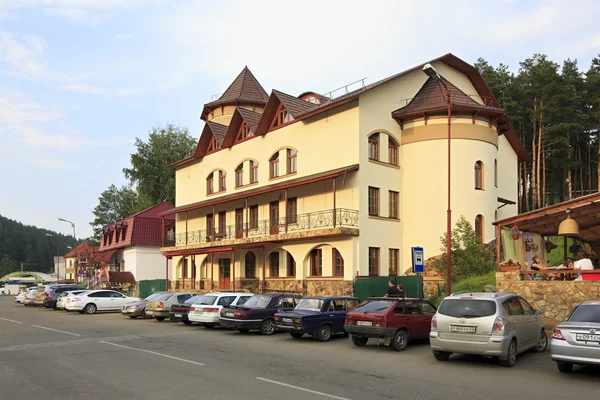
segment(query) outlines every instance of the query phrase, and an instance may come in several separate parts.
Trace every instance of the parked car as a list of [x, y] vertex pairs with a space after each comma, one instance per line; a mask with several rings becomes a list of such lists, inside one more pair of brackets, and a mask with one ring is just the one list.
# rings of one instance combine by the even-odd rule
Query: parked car
[[64, 310], [68, 301], [69, 302], [71, 298], [75, 296], [83, 293], [88, 290], [76, 290], [74, 291], [66, 291], [61, 293], [58, 297], [56, 304], [56, 308], [60, 310]]
[[24, 294], [23, 302], [22, 302], [25, 306], [34, 305], [35, 294], [37, 290], [37, 289], [33, 288], [35, 289], [31, 289]]
[[[28, 288], [24, 289], [21, 289], [18, 294], [14, 297], [14, 302], [18, 304], [23, 304], [25, 296], [30, 289]], [[36, 290], [38, 289], [36, 288], [32, 288]]]
[[158, 293], [154, 293], [142, 300], [134, 301], [126, 304], [122, 307], [121, 312], [122, 315], [127, 316], [133, 319], [135, 319], [139, 317], [143, 317], [144, 319], [148, 318], [145, 312], [147, 301], [154, 299], [161, 295], [159, 291]]
[[277, 328], [274, 319], [274, 315], [279, 311], [291, 311], [298, 303], [302, 297], [298, 295], [294, 295], [277, 293], [271, 294], [262, 294], [252, 296], [245, 304], [222, 309], [220, 313], [219, 324], [224, 327], [237, 330], [242, 333], [246, 333], [252, 330], [259, 330], [262, 335], [271, 335], [275, 333]]
[[198, 294], [190, 298], [183, 303], [175, 304], [171, 306], [170, 315], [170, 319], [173, 321], [180, 321], [187, 325], [193, 324], [188, 318], [188, 315], [193, 304], [201, 302], [202, 295]]
[[[222, 309], [232, 306], [243, 306], [254, 294], [244, 292], [236, 293], [223, 293], [217, 292], [204, 295], [192, 304], [187, 315], [188, 323], [198, 322], [207, 328], [212, 328], [220, 324], [220, 313]], [[183, 313], [178, 313], [173, 316], [179, 319], [183, 317]]]
[[293, 311], [288, 312], [276, 313], [274, 317], [277, 329], [288, 332], [294, 338], [299, 339], [305, 334], [309, 334], [319, 341], [324, 342], [329, 341], [334, 333], [345, 333], [344, 327], [344, 323], [347, 311], [356, 307], [359, 302], [357, 298], [344, 296], [332, 297], [326, 297], [316, 296], [314, 297], [305, 297], [301, 299]]
[[457, 293], [444, 299], [431, 323], [430, 342], [434, 357], [440, 361], [447, 361], [452, 353], [459, 353], [498, 357], [501, 364], [506, 367], [511, 367], [515, 365], [517, 355], [528, 350], [533, 349], [538, 352], [545, 351], [548, 341], [543, 322], [538, 316], [542, 313], [534, 309], [527, 301], [513, 293], [504, 292], [502, 293]]
[[404, 351], [411, 339], [428, 338], [432, 318], [436, 311], [436, 307], [426, 300], [414, 298], [385, 298], [368, 298], [352, 311], [347, 313], [344, 328], [347, 332], [352, 334], [352, 340], [355, 346], [365, 346], [370, 338], [384, 339], [384, 343], [396, 351]]
[[553, 361], [555, 361], [560, 372], [569, 373], [572, 371], [574, 364], [581, 365], [600, 365], [600, 301], [586, 301], [577, 306], [566, 321], [556, 326], [553, 332], [551, 343], [551, 356]]
[[50, 285], [38, 286], [37, 291], [35, 295], [34, 306], [44, 306], [48, 308], [56, 308], [56, 302], [60, 294], [66, 291], [80, 290], [84, 290], [86, 289], [78, 285], [66, 284], [48, 284]]
[[172, 305], [175, 304], [183, 303], [197, 293], [180, 293], [162, 292], [157, 297], [147, 301], [146, 306], [145, 313], [148, 317], [152, 317], [159, 321], [163, 321], [170, 316], [170, 310]]
[[71, 311], [79, 311], [80, 313], [93, 314], [99, 311], [120, 311], [125, 304], [133, 301], [140, 300], [139, 298], [126, 296], [118, 292], [111, 290], [91, 290], [72, 297], [70, 301], [66, 305], [66, 310]]

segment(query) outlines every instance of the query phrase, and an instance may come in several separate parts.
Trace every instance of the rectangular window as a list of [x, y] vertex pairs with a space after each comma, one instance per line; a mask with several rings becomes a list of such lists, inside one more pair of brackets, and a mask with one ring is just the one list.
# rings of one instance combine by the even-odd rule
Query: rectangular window
[[255, 205], [250, 207], [249, 226], [250, 229], [257, 229], [258, 227], [258, 205]]
[[369, 276], [379, 276], [379, 255], [380, 249], [378, 248], [373, 247], [369, 247], [368, 255], [369, 257], [368, 264], [369, 262]]
[[290, 277], [295, 277], [296, 275], [296, 263], [293, 257], [290, 253], [287, 253], [287, 276]]
[[378, 216], [379, 214], [379, 188], [372, 187], [368, 187], [368, 195], [369, 215], [374, 216]]
[[227, 225], [226, 224], [226, 212], [224, 211], [222, 211], [218, 213], [219, 221], [218, 220], [219, 226], [219, 232], [217, 233], [223, 234], [225, 233]]
[[295, 173], [297, 170], [297, 153], [296, 151], [292, 149], [288, 149], [287, 152], [287, 173], [290, 174]]
[[389, 191], [389, 218], [398, 219], [398, 205], [399, 193], [394, 191]]
[[219, 171], [219, 191], [225, 191], [226, 189], [226, 175], [223, 171]]
[[289, 198], [287, 201], [287, 222], [290, 223], [297, 223], [297, 198], [295, 197], [293, 198]]
[[240, 169], [236, 170], [236, 187], [240, 187], [243, 186], [243, 169]]
[[208, 236], [212, 236], [214, 233], [214, 217], [212, 213], [211, 214], [207, 214], [206, 221], [206, 226], [207, 234]]
[[310, 258], [311, 276], [322, 276], [322, 249], [313, 249], [310, 254]]
[[270, 277], [279, 277], [279, 252], [274, 252], [270, 254]]
[[270, 178], [274, 178], [279, 176], [279, 159], [277, 158], [270, 160]]
[[250, 161], [250, 183], [254, 183], [258, 182], [258, 163], [254, 161]]
[[338, 250], [335, 248], [333, 248], [332, 251], [333, 256], [334, 276], [343, 276], [344, 274], [344, 262], [342, 257]]
[[389, 143], [388, 148], [388, 163], [394, 165], [398, 165], [398, 147], [393, 143]]
[[397, 276], [398, 274], [398, 260], [399, 250], [397, 249], [389, 249], [389, 276]]

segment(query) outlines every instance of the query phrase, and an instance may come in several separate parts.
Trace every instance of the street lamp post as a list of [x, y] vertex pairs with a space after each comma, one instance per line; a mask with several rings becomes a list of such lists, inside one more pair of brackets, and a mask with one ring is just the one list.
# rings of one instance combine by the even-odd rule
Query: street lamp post
[[439, 74], [431, 64], [426, 64], [423, 68], [423, 72], [430, 77], [434, 79], [443, 86], [445, 94], [445, 99], [447, 106], [447, 186], [447, 221], [446, 244], [446, 260], [447, 272], [446, 291], [447, 295], [451, 295], [451, 236], [452, 232], [451, 221], [451, 105], [450, 92], [446, 84], [444, 83]]
[[79, 255], [77, 251], [76, 237], [75, 228], [75, 224], [72, 222], [62, 218], [57, 219], [62, 222], [70, 223], [73, 229], [73, 235], [74, 247], [77, 259], [77, 263], [74, 276], [74, 283], [77, 284], [78, 280], [77, 278], [79, 265]]
[[[59, 260], [60, 254], [59, 237], [60, 236], [56, 235], [57, 248], [57, 254], [55, 270], [56, 276], [56, 283], [58, 283], [59, 279]], [[55, 235], [54, 235], [47, 233], [46, 232], [46, 236], [50, 237], [54, 237]]]

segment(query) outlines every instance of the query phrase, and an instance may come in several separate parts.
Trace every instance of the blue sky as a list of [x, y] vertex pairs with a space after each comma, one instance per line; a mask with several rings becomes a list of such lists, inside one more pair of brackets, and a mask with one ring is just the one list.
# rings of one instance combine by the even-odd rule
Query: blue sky
[[0, 214], [24, 223], [68, 233], [71, 227], [56, 220], [60, 217], [75, 221], [80, 238], [92, 234], [89, 223], [100, 192], [110, 185], [126, 183], [121, 170], [128, 165], [135, 137], [145, 138], [150, 127], [170, 123], [187, 126], [197, 138], [203, 125], [199, 118], [202, 107], [212, 95], [222, 92], [247, 64], [268, 92], [273, 88], [296, 95], [307, 89], [324, 93], [367, 76], [369, 83], [449, 52], [471, 63], [482, 56], [495, 65], [502, 61], [516, 71], [520, 60], [542, 52], [558, 63], [568, 57], [577, 58], [583, 70], [600, 51], [599, 3], [591, 1], [391, 1], [221, 1], [217, 2], [142, 0], [0, 0], [0, 195]]

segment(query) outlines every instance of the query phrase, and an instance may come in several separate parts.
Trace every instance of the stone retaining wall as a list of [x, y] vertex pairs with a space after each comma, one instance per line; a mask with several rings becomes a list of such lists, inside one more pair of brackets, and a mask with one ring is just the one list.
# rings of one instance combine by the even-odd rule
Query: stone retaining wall
[[521, 280], [520, 271], [498, 271], [496, 274], [496, 287], [498, 292], [513, 292], [521, 296], [541, 311], [548, 327], [552, 327], [563, 321], [577, 305], [586, 300], [595, 300], [600, 299], [600, 281], [563, 281]]

